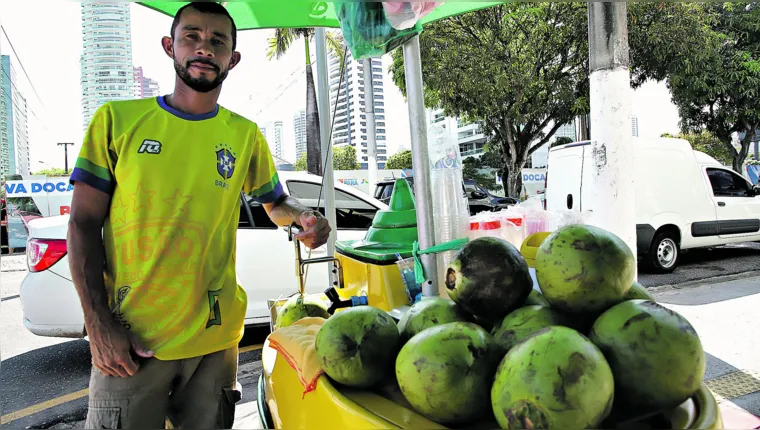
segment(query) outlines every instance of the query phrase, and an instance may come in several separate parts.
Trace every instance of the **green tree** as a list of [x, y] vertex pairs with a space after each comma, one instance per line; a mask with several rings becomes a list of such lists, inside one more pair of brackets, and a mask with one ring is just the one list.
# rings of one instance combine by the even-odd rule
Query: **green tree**
[[[733, 169], [740, 172], [760, 123], [760, 9], [760, 4], [742, 2], [684, 3], [635, 3], [629, 14], [632, 68], [635, 86], [649, 79], [665, 80], [681, 116], [682, 132], [700, 134], [704, 130], [709, 131], [721, 142], [726, 152], [730, 154]], [[741, 134], [741, 148], [737, 151], [732, 144], [732, 133]]]
[[343, 147], [333, 148], [334, 155], [333, 156], [333, 170], [358, 170], [362, 167], [357, 160], [356, 149], [352, 146], [345, 146]]
[[297, 171], [306, 171], [308, 166], [307, 165], [307, 155], [304, 151], [294, 164], [294, 170]]
[[389, 157], [385, 165], [385, 169], [391, 170], [396, 169], [413, 169], [412, 156], [412, 152], [409, 150], [405, 150], [397, 153]]
[[574, 142], [573, 141], [573, 139], [563, 136], [555, 139], [552, 143], [550, 147], [554, 147]]
[[[275, 32], [268, 40], [267, 56], [269, 60], [275, 58], [280, 59], [298, 38], [303, 38], [306, 56], [306, 138], [308, 172], [318, 175], [322, 174], [321, 140], [319, 114], [317, 106], [317, 99], [310, 53], [310, 41], [314, 35], [314, 28], [275, 28]], [[327, 33], [327, 45], [329, 50], [340, 59], [341, 70], [345, 61], [342, 37], [332, 33]]]
[[65, 176], [66, 174], [64, 169], [62, 168], [49, 168], [47, 169], [43, 169], [32, 174], [35, 175], [56, 176]]
[[[426, 106], [443, 108], [447, 116], [458, 116], [468, 121], [482, 122], [485, 134], [491, 137], [490, 143], [501, 159], [507, 196], [518, 197], [522, 188], [521, 170], [532, 153], [550, 141], [558, 128], [589, 109], [588, 75], [587, 13], [585, 3], [514, 3], [504, 4], [429, 24], [420, 36]], [[394, 51], [391, 72], [396, 85], [406, 93], [403, 58], [401, 51]]]
[[[357, 170], [361, 168], [361, 165], [357, 162], [355, 148], [350, 146], [338, 148], [333, 147], [333, 170]], [[294, 171], [308, 171], [307, 160], [307, 153], [302, 153], [301, 155], [294, 164]]]
[[718, 138], [708, 131], [703, 131], [700, 133], [681, 133], [674, 135], [667, 133], [662, 134], [663, 137], [677, 138], [687, 140], [691, 145], [694, 150], [703, 152], [717, 160], [724, 165], [731, 165], [733, 160], [733, 154], [736, 151], [729, 151], [723, 143]]

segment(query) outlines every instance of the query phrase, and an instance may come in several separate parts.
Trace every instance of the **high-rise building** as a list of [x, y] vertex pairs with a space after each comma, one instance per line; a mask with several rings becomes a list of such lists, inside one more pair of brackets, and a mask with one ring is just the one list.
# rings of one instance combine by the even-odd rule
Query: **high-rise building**
[[459, 145], [460, 153], [463, 158], [467, 158], [473, 156], [479, 157], [483, 154], [487, 140], [480, 124], [476, 122], [469, 123], [457, 117], [446, 117], [444, 113], [443, 109], [427, 109], [426, 114], [428, 127], [439, 125], [443, 127], [451, 133], [452, 137]]
[[[354, 61], [349, 51], [346, 60], [346, 66], [342, 84], [338, 85], [341, 81], [340, 70], [340, 63], [337, 57], [329, 53], [330, 112], [335, 111], [334, 125], [332, 137], [332, 144], [338, 146], [355, 146], [358, 160], [363, 170], [368, 167], [367, 136], [367, 125], [365, 111], [363, 61]], [[383, 169], [387, 159], [385, 111], [383, 79], [381, 58], [372, 58], [372, 71], [375, 119], [376, 125], [376, 149], [378, 168]], [[337, 97], [337, 109], [335, 108]]]
[[150, 98], [160, 96], [160, 90], [158, 82], [152, 79], [145, 77], [143, 71], [142, 67], [134, 67], [133, 81], [136, 98]]
[[261, 126], [261, 130], [268, 144], [272, 155], [281, 159], [283, 158], [283, 121], [274, 121], [272, 122], [268, 122]]
[[576, 130], [575, 119], [571, 122], [563, 125], [558, 128], [554, 136], [554, 140], [561, 137], [565, 137], [570, 138], [573, 142], [577, 141], [577, 135]]
[[638, 119], [636, 116], [632, 116], [631, 119], [632, 136], [636, 137], [639, 136], [639, 124]]
[[0, 58], [0, 176], [15, 174], [30, 175], [30, 157], [27, 118], [27, 104], [18, 87], [15, 70], [11, 63], [11, 58], [3, 54]]
[[302, 154], [306, 152], [306, 115], [305, 110], [299, 110], [294, 116], [294, 120], [295, 144], [296, 152], [295, 156], [297, 161], [301, 156]]
[[83, 51], [81, 58], [81, 78], [83, 117], [83, 125], [86, 130], [93, 115], [100, 106], [107, 101], [131, 99], [135, 98], [134, 77], [131, 42], [130, 3], [126, 2], [92, 2], [84, 1], [81, 6]]

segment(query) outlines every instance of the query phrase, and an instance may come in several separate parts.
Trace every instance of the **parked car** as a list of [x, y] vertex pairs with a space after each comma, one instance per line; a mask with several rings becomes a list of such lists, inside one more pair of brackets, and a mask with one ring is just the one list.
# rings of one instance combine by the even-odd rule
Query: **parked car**
[[[519, 201], [513, 198], [496, 196], [472, 179], [463, 179], [463, 190], [468, 199], [469, 206], [471, 215], [481, 212], [498, 210], [507, 208], [508, 206], [517, 204]], [[395, 180], [385, 180], [377, 183], [374, 194], [375, 198], [387, 204], [389, 204], [395, 182]], [[414, 177], [406, 177], [406, 179], [413, 191]]]
[[[21, 284], [20, 295], [26, 329], [39, 336], [69, 337], [84, 337], [84, 323], [83, 312], [70, 274], [66, 245], [68, 215], [36, 219], [30, 222], [30, 234], [27, 252], [29, 272]], [[270, 318], [266, 300], [290, 296], [298, 290], [298, 282], [295, 272], [295, 255], [293, 243], [288, 241], [287, 232], [272, 223], [261, 204], [252, 199], [247, 200], [253, 220], [252, 226], [241, 200], [241, 211], [236, 240], [238, 282], [245, 288], [248, 298], [246, 325], [268, 325]], [[377, 211], [387, 209], [387, 205], [355, 188], [336, 182], [335, 189], [337, 240], [363, 239]], [[284, 189], [306, 206], [316, 209], [321, 187], [321, 177], [302, 172], [279, 172]], [[308, 293], [317, 293], [325, 290], [329, 287], [328, 264], [309, 265], [306, 287]], [[311, 251], [311, 258], [326, 255], [326, 246]], [[301, 245], [304, 258], [309, 255], [309, 249]], [[320, 209], [324, 214], [324, 194], [321, 195]]]
[[[743, 177], [704, 153], [693, 150], [686, 140], [668, 138], [633, 138], [637, 237], [637, 253], [651, 270], [664, 273], [672, 272], [677, 266], [681, 250], [749, 241], [760, 241], [760, 188], [753, 185]], [[554, 147], [549, 152], [546, 198], [546, 209], [585, 211], [593, 192], [590, 182], [594, 167], [590, 141], [584, 141]]]

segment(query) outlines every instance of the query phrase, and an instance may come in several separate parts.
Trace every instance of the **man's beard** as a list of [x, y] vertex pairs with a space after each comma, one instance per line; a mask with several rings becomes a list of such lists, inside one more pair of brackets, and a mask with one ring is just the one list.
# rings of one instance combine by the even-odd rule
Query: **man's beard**
[[[210, 92], [220, 86], [227, 76], [228, 72], [227, 70], [222, 72], [216, 65], [206, 62], [194, 60], [187, 63], [186, 66], [182, 66], [175, 58], [174, 67], [177, 74], [187, 86], [196, 91], [202, 93]], [[189, 71], [190, 63], [193, 62], [200, 62], [215, 67], [217, 75], [212, 81], [202, 77], [195, 78], [190, 75]]]

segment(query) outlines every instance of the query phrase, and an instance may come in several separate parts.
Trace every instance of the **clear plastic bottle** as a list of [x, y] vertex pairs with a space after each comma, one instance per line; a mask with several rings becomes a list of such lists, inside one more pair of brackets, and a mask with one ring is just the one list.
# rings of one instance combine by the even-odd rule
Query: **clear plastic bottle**
[[[470, 211], [463, 185], [462, 160], [458, 145], [452, 135], [440, 125], [434, 125], [428, 129], [428, 148], [431, 165], [431, 192], [432, 196], [435, 240], [435, 244], [440, 244], [450, 241], [468, 237], [470, 232]], [[455, 250], [437, 254], [440, 284], [439, 289], [442, 295], [446, 297], [445, 287], [443, 283], [446, 268], [455, 255]]]

